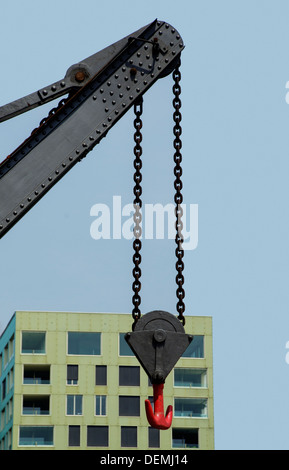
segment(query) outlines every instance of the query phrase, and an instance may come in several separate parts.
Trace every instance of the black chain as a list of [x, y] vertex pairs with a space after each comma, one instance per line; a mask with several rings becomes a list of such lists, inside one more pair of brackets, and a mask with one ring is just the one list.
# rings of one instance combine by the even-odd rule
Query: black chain
[[[184, 283], [184, 275], [183, 277], [184, 264], [183, 260], [184, 252], [182, 245], [184, 240], [182, 235], [183, 225], [182, 220], [183, 210], [181, 206], [183, 202], [182, 189], [182, 156], [181, 151], [182, 145], [181, 136], [182, 132], [181, 123], [182, 116], [180, 111], [181, 105], [180, 95], [181, 91], [180, 83], [181, 77], [179, 66], [173, 72], [174, 83], [173, 88], [174, 97], [173, 101], [174, 111], [173, 117], [175, 125], [173, 130], [175, 138], [174, 141], [174, 161], [175, 165], [174, 170], [175, 179], [174, 186], [176, 191], [174, 199], [176, 206], [175, 210], [176, 220], [176, 236], [175, 240], [177, 245], [175, 252], [177, 257], [176, 267], [177, 271], [176, 282], [178, 286], [176, 292], [178, 300], [177, 305], [178, 318], [185, 326], [185, 318], [184, 316], [185, 306], [184, 302], [185, 292], [183, 287]], [[135, 144], [134, 151], [135, 158], [134, 163], [135, 172], [134, 175], [134, 193], [135, 197], [134, 202], [134, 238], [133, 247], [134, 251], [133, 260], [134, 265], [133, 274], [134, 279], [133, 286], [133, 306], [132, 315], [134, 320], [133, 329], [141, 315], [140, 307], [141, 301], [140, 293], [141, 287], [140, 279], [141, 275], [140, 262], [141, 264], [141, 250], [142, 244], [140, 239], [142, 232], [141, 224], [142, 218], [141, 210], [142, 206], [142, 199], [141, 201], [142, 189], [141, 185], [142, 177], [141, 171], [142, 165], [142, 149], [141, 145], [142, 139], [142, 121], [141, 119], [143, 98], [139, 102], [134, 105], [135, 118], [134, 123], [135, 132], [134, 137]]]
[[142, 212], [141, 214], [142, 202], [141, 198], [142, 192], [141, 182], [142, 180], [142, 173], [141, 175], [142, 162], [141, 158], [142, 154], [142, 146], [141, 148], [142, 136], [141, 130], [142, 128], [142, 122], [141, 117], [143, 109], [143, 100], [141, 96], [139, 101], [134, 106], [134, 111], [135, 115], [134, 126], [135, 129], [134, 138], [135, 143], [134, 152], [135, 157], [134, 164], [135, 171], [134, 176], [135, 187], [134, 185], [134, 197], [135, 195], [134, 204], [134, 236], [133, 247], [134, 251], [133, 260], [134, 265], [133, 274], [134, 279], [133, 286], [134, 295], [133, 296], [133, 306], [132, 315], [134, 320], [133, 329], [141, 315], [140, 306], [141, 302], [141, 298], [139, 294], [141, 287], [140, 276], [141, 278], [141, 270], [140, 266], [141, 260], [141, 255], [140, 253], [142, 245], [141, 239], [142, 231], [141, 223], [142, 219]]
[[185, 318], [184, 316], [185, 306], [184, 302], [185, 292], [183, 287], [184, 283], [184, 275], [183, 277], [184, 264], [183, 259], [184, 255], [184, 251], [182, 246], [184, 241], [182, 233], [183, 227], [182, 219], [183, 211], [181, 204], [183, 203], [183, 199], [182, 190], [183, 186], [181, 178], [182, 174], [182, 169], [181, 165], [182, 161], [182, 156], [181, 152], [182, 144], [181, 138], [182, 130], [181, 124], [182, 116], [180, 110], [181, 106], [181, 102], [180, 98], [181, 90], [180, 82], [181, 78], [181, 73], [178, 65], [173, 73], [174, 84], [173, 89], [174, 97], [173, 101], [174, 111], [173, 117], [175, 124], [173, 129], [175, 138], [174, 141], [174, 150], [175, 148], [174, 159], [175, 165], [174, 172], [175, 178], [174, 186], [176, 191], [174, 200], [176, 205], [175, 211], [176, 217], [176, 236], [175, 240], [177, 246], [175, 251], [177, 259], [176, 266], [177, 271], [176, 282], [178, 286], [176, 292], [178, 300], [177, 304], [178, 318], [185, 326]]

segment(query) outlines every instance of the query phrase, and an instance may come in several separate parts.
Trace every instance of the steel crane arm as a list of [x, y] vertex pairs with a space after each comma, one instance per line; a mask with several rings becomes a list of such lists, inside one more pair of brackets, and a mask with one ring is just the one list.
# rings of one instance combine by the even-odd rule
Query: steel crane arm
[[155, 21], [96, 54], [69, 68], [63, 79], [30, 95], [0, 108], [0, 122], [27, 111], [69, 93], [68, 98], [61, 103], [19, 147], [0, 164], [0, 237], [1, 239], [69, 170], [93, 149], [116, 123], [140, 98], [156, 81], [170, 73], [177, 65], [184, 46], [179, 34], [170, 24], [156, 20]]

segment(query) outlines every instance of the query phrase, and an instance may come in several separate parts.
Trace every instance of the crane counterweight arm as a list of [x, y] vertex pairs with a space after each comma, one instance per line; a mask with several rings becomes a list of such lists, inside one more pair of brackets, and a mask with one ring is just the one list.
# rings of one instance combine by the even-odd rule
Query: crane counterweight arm
[[20, 114], [61, 96], [69, 94], [67, 99], [61, 103], [19, 147], [0, 164], [0, 238], [4, 236], [64, 175], [98, 143], [117, 122], [157, 80], [169, 74], [177, 65], [184, 47], [182, 39], [178, 32], [170, 24], [156, 20], [150, 24], [96, 54], [69, 68], [64, 79], [10, 104], [0, 107], [0, 122]]

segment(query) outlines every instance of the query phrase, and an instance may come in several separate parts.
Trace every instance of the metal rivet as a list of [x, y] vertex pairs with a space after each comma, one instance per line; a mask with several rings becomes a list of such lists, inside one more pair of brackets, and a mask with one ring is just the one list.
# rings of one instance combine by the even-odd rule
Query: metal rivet
[[45, 188], [45, 184], [43, 182], [41, 186], [43, 188]]
[[20, 208], [23, 209], [24, 208], [24, 204], [20, 204]]
[[13, 211], [13, 215], [16, 216], [17, 215], [17, 211]]
[[6, 218], [6, 222], [9, 223], [10, 221], [10, 219], [8, 218]]

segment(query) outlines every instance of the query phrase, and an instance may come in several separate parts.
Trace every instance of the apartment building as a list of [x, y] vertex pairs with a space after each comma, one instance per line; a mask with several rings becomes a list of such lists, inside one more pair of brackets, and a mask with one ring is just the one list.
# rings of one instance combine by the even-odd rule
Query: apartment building
[[147, 421], [144, 404], [145, 399], [152, 398], [153, 390], [147, 376], [124, 339], [125, 333], [131, 331], [132, 319], [130, 314], [75, 313], [69, 312], [38, 312], [16, 311], [0, 337], [0, 450], [31, 450], [35, 449], [70, 450], [98, 449], [113, 450], [135, 449], [147, 450], [198, 449], [209, 450], [214, 448], [213, 387], [212, 317], [186, 316], [186, 333], [194, 335], [194, 339], [166, 380], [164, 391], [164, 406], [173, 405], [174, 412], [172, 425], [169, 430], [161, 431], [150, 427]]

